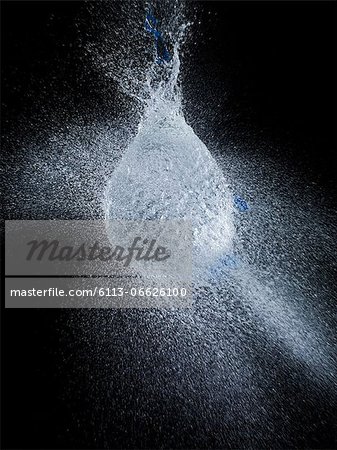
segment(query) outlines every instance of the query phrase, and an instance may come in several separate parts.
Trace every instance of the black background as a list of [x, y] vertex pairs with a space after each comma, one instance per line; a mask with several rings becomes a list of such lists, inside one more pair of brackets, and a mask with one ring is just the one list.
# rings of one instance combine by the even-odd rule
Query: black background
[[[205, 35], [212, 37], [211, 43], [203, 39], [195, 49], [195, 70], [206, 76], [212, 70], [216, 80], [225, 80], [230, 87], [229, 103], [233, 117], [225, 120], [229, 130], [239, 126], [261, 131], [272, 138], [293, 142], [297, 150], [286, 157], [294, 159], [294, 163], [304, 160], [321, 184], [333, 192], [337, 166], [334, 129], [335, 119], [335, 69], [334, 2], [236, 2], [207, 2], [204, 12], [200, 13]], [[38, 118], [39, 105], [56, 98], [60, 109], [63, 104], [76, 108], [85, 106], [88, 99], [78, 92], [90, 91], [96, 98], [97, 108], [83, 113], [83, 121], [89, 121], [92, 113], [108, 114], [109, 105], [90, 75], [82, 75], [78, 46], [68, 46], [77, 39], [77, 32], [72, 26], [77, 15], [83, 6], [81, 2], [7, 2], [2, 3], [2, 69], [3, 134], [13, 133], [18, 125], [29, 116], [31, 133]], [[62, 376], [57, 369], [61, 343], [54, 329], [55, 319], [62, 320], [63, 311], [2, 311], [3, 375], [3, 446], [10, 448], [74, 448], [95, 447], [95, 442], [90, 433], [91, 425], [71, 421], [71, 411], [65, 407]], [[298, 446], [333, 447], [333, 430], [327, 425], [322, 425], [306, 435], [298, 437]], [[48, 85], [49, 74], [55, 71], [55, 60], [60, 76], [56, 81], [54, 93], [44, 92], [41, 86]], [[80, 397], [72, 400], [80, 412], [86, 406], [85, 398]], [[189, 88], [191, 93], [204, 88], [199, 76], [194, 86]], [[209, 22], [208, 12], [217, 10], [217, 19]], [[207, 94], [198, 98], [207, 107]], [[225, 105], [221, 105], [216, 113], [221, 117]], [[74, 68], [69, 70], [69, 62], [73, 58]], [[220, 129], [224, 124], [220, 122], [214, 125]], [[127, 446], [127, 432], [123, 442]], [[76, 82], [79, 75], [81, 86]], [[122, 440], [115, 445], [123, 446]]]

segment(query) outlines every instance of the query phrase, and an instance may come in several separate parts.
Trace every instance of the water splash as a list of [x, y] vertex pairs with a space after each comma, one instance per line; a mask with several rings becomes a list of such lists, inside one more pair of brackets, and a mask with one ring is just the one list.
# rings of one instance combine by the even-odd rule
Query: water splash
[[[106, 193], [106, 217], [129, 219], [158, 219], [187, 218], [191, 220], [194, 228], [194, 281], [196, 296], [201, 295], [207, 302], [212, 292], [203, 290], [198, 295], [198, 288], [217, 285], [225, 292], [234, 292], [271, 337], [273, 336], [297, 358], [307, 365], [320, 377], [322, 364], [331, 382], [335, 373], [331, 351], [324, 348], [324, 334], [316, 322], [314, 333], [307, 322], [303, 308], [298, 313], [283, 287], [270, 287], [268, 282], [262, 282], [258, 269], [245, 261], [245, 251], [239, 248], [233, 213], [232, 195], [225, 175], [205, 145], [186, 122], [182, 107], [182, 97], [179, 82], [180, 61], [179, 48], [187, 26], [175, 26], [180, 32], [174, 46], [173, 59], [162, 68], [154, 62], [147, 71], [146, 81], [140, 90], [145, 106], [137, 134], [126, 150], [109, 183]], [[234, 195], [234, 204], [241, 213], [249, 209], [246, 200]], [[242, 264], [231, 265], [231, 261], [242, 259]], [[226, 302], [226, 296], [218, 300]]]
[[[100, 442], [108, 448], [114, 438], [111, 423], [116, 423], [116, 396], [119, 401], [119, 411], [131, 407], [136, 417], [147, 417], [150, 424], [158, 420], [158, 428], [167, 425], [178, 409], [183, 412], [185, 428], [200, 425], [192, 437], [193, 446], [208, 447], [210, 434], [214, 437], [214, 447], [260, 447], [268, 441], [271, 447], [289, 447], [295, 445], [298, 429], [292, 437], [292, 419], [300, 416], [313, 397], [322, 399], [324, 410], [334, 404], [336, 382], [335, 293], [333, 288], [336, 259], [334, 252], [334, 212], [325, 210], [318, 191], [302, 182], [299, 174], [287, 169], [275, 160], [253, 160], [249, 148], [256, 142], [247, 142], [247, 148], [223, 147], [223, 159], [215, 159], [184, 118], [182, 95], [179, 83], [181, 45], [180, 32], [184, 36], [187, 22], [177, 5], [176, 14], [172, 14], [173, 3], [162, 2], [161, 28], [174, 48], [167, 68], [156, 63], [153, 45], [143, 27], [147, 6], [141, 3], [127, 7], [125, 2], [113, 2], [97, 12], [101, 29], [98, 40], [87, 45], [87, 52], [99, 75], [116, 84], [127, 100], [120, 109], [136, 110], [137, 126], [122, 119], [103, 127], [98, 120], [84, 127], [69, 120], [63, 130], [45, 130], [45, 140], [25, 142], [9, 163], [15, 168], [10, 181], [10, 194], [6, 199], [10, 218], [91, 218], [96, 217], [165, 218], [189, 215], [193, 220], [200, 264], [197, 268], [200, 280], [194, 309], [183, 311], [78, 311], [69, 318], [75, 333], [71, 360], [85, 367], [93, 403], [92, 419]], [[232, 192], [241, 192], [251, 207], [245, 214], [234, 209]], [[156, 415], [147, 409], [149, 400], [167, 406]], [[211, 258], [203, 262], [204, 248], [211, 245]], [[166, 443], [170, 446], [170, 436], [177, 435], [177, 429], [168, 428]], [[86, 350], [79, 353], [78, 341]], [[123, 393], [118, 397], [116, 385]], [[289, 401], [291, 391], [296, 400]], [[120, 105], [112, 104], [112, 110]]]
[[105, 198], [106, 217], [116, 219], [186, 219], [192, 221], [194, 232], [194, 280], [196, 284], [201, 283], [205, 276], [208, 267], [224, 254], [232, 251], [232, 237], [234, 233], [231, 198], [224, 175], [205, 145], [196, 135], [191, 127], [186, 123], [181, 104], [181, 90], [178, 82], [180, 67], [179, 48], [189, 25], [185, 24], [178, 27], [178, 36], [173, 45], [173, 57], [161, 68], [154, 62], [147, 71], [146, 82], [137, 90], [143, 94], [139, 96], [145, 105], [142, 118], [139, 124], [137, 134], [126, 150], [108, 185]]

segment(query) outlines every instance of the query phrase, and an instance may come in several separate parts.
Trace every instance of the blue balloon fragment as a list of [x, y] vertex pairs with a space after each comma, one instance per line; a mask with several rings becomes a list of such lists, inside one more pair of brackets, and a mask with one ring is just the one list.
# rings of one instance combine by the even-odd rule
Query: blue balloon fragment
[[161, 33], [157, 28], [158, 20], [149, 12], [146, 16], [145, 22], [144, 24], [145, 30], [152, 34], [154, 36], [157, 54], [156, 62], [159, 64], [163, 64], [165, 62], [170, 62], [171, 56], [167, 49], [167, 48], [163, 39]]
[[239, 261], [237, 257], [234, 255], [223, 255], [222, 257], [218, 258], [218, 260], [210, 267], [209, 272], [213, 277], [223, 275], [229, 271], [227, 270], [232, 270], [237, 269], [239, 265]]
[[145, 20], [145, 30], [153, 34], [157, 38], [160, 34], [160, 32], [155, 29], [157, 28], [155, 28], [158, 22], [156, 18], [154, 16], [149, 13], [148, 13]]
[[239, 196], [234, 196], [234, 204], [240, 212], [244, 212], [248, 210], [249, 208], [249, 207], [246, 201]]
[[219, 262], [225, 266], [232, 269], [235, 268], [237, 268], [238, 264], [238, 260], [237, 259], [234, 255], [224, 255], [220, 260]]

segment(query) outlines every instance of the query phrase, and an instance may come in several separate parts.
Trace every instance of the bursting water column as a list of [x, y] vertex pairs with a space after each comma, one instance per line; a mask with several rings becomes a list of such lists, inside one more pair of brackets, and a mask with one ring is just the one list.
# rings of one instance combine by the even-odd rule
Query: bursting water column
[[232, 239], [234, 231], [232, 216], [232, 198], [223, 173], [205, 145], [186, 122], [183, 114], [178, 79], [180, 63], [179, 56], [179, 43], [175, 44], [171, 55], [168, 51], [161, 35], [157, 28], [157, 21], [152, 14], [148, 14], [145, 23], [145, 29], [154, 36], [156, 47], [156, 59], [148, 71], [145, 86], [149, 94], [137, 134], [126, 150], [107, 186], [105, 207], [107, 219], [143, 220], [158, 220], [185, 219], [191, 221], [193, 228], [194, 249], [193, 254], [194, 282], [205, 282], [210, 268], [225, 255], [232, 253]]

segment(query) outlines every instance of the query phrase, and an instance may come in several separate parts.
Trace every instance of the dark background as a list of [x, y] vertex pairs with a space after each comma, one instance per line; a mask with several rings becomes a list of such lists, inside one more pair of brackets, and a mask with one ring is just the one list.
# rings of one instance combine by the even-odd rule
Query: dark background
[[[337, 166], [334, 129], [335, 119], [335, 68], [334, 3], [330, 2], [208, 2], [200, 13], [205, 35], [211, 37], [211, 41], [201, 39], [194, 51], [195, 59], [189, 63], [192, 71], [184, 76], [191, 81], [195, 72], [194, 84], [186, 88], [192, 99], [197, 94], [200, 107], [208, 105], [207, 87], [202, 80], [208, 80], [211, 72], [215, 83], [223, 81], [229, 88], [227, 103], [214, 106], [218, 119], [212, 121], [216, 131], [226, 126], [229, 136], [237, 126], [250, 130], [251, 135], [263, 132], [268, 138], [292, 143], [295, 150], [287, 155], [296, 165], [305, 161], [308, 169], [321, 184], [333, 193]], [[41, 114], [41, 105], [57, 102], [57, 109], [82, 109], [84, 123], [96, 114], [107, 115], [111, 110], [109, 100], [82, 59], [77, 30], [73, 25], [84, 4], [80, 2], [17, 2], [4, 1], [2, 6], [2, 91], [3, 133], [5, 137], [19, 132], [20, 124], [25, 123], [27, 133], [35, 133]], [[59, 361], [64, 358], [61, 343], [54, 329], [56, 320], [61, 323], [67, 311], [2, 310], [2, 370], [3, 448], [91, 448], [96, 446], [92, 424], [74, 420], [73, 416], [87, 408], [85, 396], [74, 389], [71, 409], [66, 406], [63, 375], [58, 370]], [[298, 447], [332, 448], [334, 439], [330, 424], [323, 424], [298, 438]], [[127, 428], [115, 442], [118, 448], [129, 445]], [[50, 84], [50, 75], [59, 74], [53, 81], [53, 90], [43, 88]], [[219, 13], [216, 19], [209, 20], [208, 11]], [[65, 335], [72, 339], [70, 330], [64, 330]], [[310, 420], [310, 413], [301, 420]], [[75, 369], [80, 373], [82, 368], [78, 365]], [[95, 96], [95, 104], [89, 102]], [[50, 120], [62, 120], [56, 116]], [[54, 115], [48, 107], [48, 114]]]

